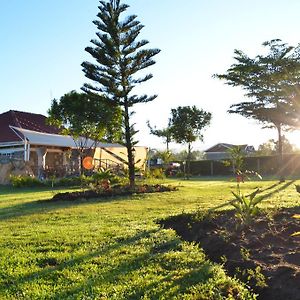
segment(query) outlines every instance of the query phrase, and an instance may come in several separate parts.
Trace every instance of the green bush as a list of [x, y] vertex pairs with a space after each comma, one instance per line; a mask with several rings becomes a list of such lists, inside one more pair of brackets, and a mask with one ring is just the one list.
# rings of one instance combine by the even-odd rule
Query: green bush
[[38, 179], [34, 177], [28, 176], [23, 176], [19, 175], [17, 176], [11, 175], [10, 177], [10, 181], [13, 187], [32, 187], [45, 186], [46, 184]]
[[156, 179], [164, 179], [166, 177], [165, 172], [163, 169], [164, 168], [154, 168], [156, 169], [152, 169], [145, 174], [145, 175], [147, 178]]
[[178, 178], [183, 178], [185, 176], [184, 172], [180, 171], [178, 171], [175, 176]]
[[108, 179], [112, 185], [117, 184], [126, 184], [128, 179], [121, 177], [114, 174], [109, 171], [105, 171], [103, 172], [96, 173], [91, 176], [86, 176], [84, 175], [71, 177], [57, 178], [53, 177], [42, 181], [35, 177], [25, 176], [10, 176], [10, 182], [13, 187], [36, 187], [40, 186], [59, 187], [77, 187], [75, 186], [87, 187], [91, 185], [98, 185], [104, 180]]
[[104, 180], [109, 180], [111, 184], [119, 184], [121, 180], [120, 176], [118, 176], [114, 174], [109, 170], [104, 170], [106, 171], [103, 171], [96, 173], [92, 175], [92, 182], [94, 183], [98, 183]]
[[80, 186], [83, 180], [82, 177], [77, 176], [75, 177], [67, 177], [59, 179], [54, 180], [54, 186], [68, 187], [73, 186]]

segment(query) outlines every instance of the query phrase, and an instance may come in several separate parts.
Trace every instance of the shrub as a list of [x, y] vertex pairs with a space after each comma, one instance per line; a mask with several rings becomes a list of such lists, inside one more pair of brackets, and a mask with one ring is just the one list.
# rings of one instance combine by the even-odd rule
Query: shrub
[[55, 180], [54, 184], [55, 186], [68, 187], [73, 186], [77, 186], [81, 185], [84, 180], [81, 175], [80, 177], [76, 176], [77, 177], [67, 177]]
[[101, 185], [103, 180], [109, 180], [112, 185], [117, 184], [126, 184], [127, 180], [108, 171], [96, 173], [91, 176], [85, 176], [85, 175], [69, 177], [59, 178], [52, 177], [46, 180], [39, 180], [38, 178], [27, 176], [11, 176], [10, 181], [13, 187], [35, 187], [39, 186], [60, 187], [74, 187], [79, 186], [84, 187]]
[[151, 170], [149, 170], [151, 171], [147, 173], [147, 177], [153, 179], [164, 179], [165, 177], [165, 173], [163, 169], [164, 168], [156, 168]]
[[20, 176], [22, 175], [17, 176], [11, 175], [10, 177], [10, 181], [13, 187], [32, 187], [45, 186], [45, 183], [34, 177], [28, 176]]
[[175, 176], [178, 178], [183, 178], [185, 176], [184, 172], [180, 171], [178, 171]]
[[104, 170], [106, 171], [103, 171], [96, 173], [92, 175], [92, 183], [99, 183], [103, 181], [104, 180], [109, 180], [111, 184], [118, 184], [122, 181], [122, 177], [118, 176], [114, 174], [109, 170]]

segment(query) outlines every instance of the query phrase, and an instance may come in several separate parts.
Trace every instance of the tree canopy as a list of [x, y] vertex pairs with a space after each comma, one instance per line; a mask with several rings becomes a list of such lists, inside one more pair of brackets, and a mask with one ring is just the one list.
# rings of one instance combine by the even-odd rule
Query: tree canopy
[[210, 124], [211, 118], [212, 116], [210, 112], [207, 112], [194, 106], [180, 106], [175, 109], [171, 109], [171, 117], [170, 121], [171, 133], [173, 138], [177, 143], [184, 144], [188, 144], [187, 157], [187, 174], [189, 174], [189, 169], [191, 157], [191, 144], [198, 139], [202, 141], [203, 139], [203, 129]]
[[201, 109], [199, 109], [195, 106], [189, 107], [191, 106], [180, 106], [175, 109], [171, 109], [171, 118], [170, 120], [172, 136], [177, 143], [185, 143], [190, 144], [198, 139], [203, 140], [203, 134], [202, 132], [204, 128], [210, 124], [211, 118], [211, 113], [205, 111]]
[[123, 128], [124, 144], [127, 149], [130, 185], [133, 186], [135, 179], [133, 148], [136, 142], [133, 137], [136, 132], [130, 121], [132, 113], [131, 109], [134, 104], [141, 103], [145, 103], [154, 100], [156, 96], [141, 95], [134, 94], [133, 91], [136, 86], [152, 78], [152, 74], [145, 74], [145, 69], [151, 66], [156, 62], [152, 58], [161, 51], [157, 49], [146, 49], [143, 47], [150, 43], [146, 40], [136, 40], [144, 26], [138, 21], [136, 15], [131, 15], [122, 19], [121, 15], [126, 11], [129, 6], [120, 2], [120, 0], [112, 0], [108, 1], [100, 1], [99, 10], [97, 18], [94, 22], [98, 30], [96, 39], [90, 40], [94, 47], [87, 47], [85, 50], [95, 59], [96, 63], [91, 63], [86, 61], [82, 63], [83, 71], [86, 77], [94, 83], [86, 83], [82, 88], [86, 93], [94, 95], [101, 95], [111, 106], [119, 106], [122, 108], [123, 120]]
[[[278, 153], [278, 141], [277, 141], [273, 139], [269, 139], [269, 140], [264, 143], [263, 143], [258, 146], [258, 150], [256, 151], [256, 155], [273, 155], [277, 153]], [[296, 151], [297, 151], [297, 149], [294, 145], [290, 143], [288, 139], [283, 135], [282, 138], [282, 149], [283, 153], [292, 153]]]
[[278, 39], [263, 43], [263, 46], [267, 48], [268, 52], [266, 55], [261, 55], [251, 58], [240, 50], [235, 50], [234, 55], [235, 63], [229, 68], [225, 74], [218, 74], [214, 76], [220, 79], [225, 80], [228, 85], [241, 87], [250, 101], [244, 101], [237, 104], [233, 104], [229, 109], [229, 113], [236, 113], [246, 117], [255, 119], [262, 123], [264, 127], [273, 127], [277, 129], [278, 133], [278, 151], [280, 158], [280, 168], [282, 160], [282, 131], [297, 128], [300, 124], [300, 46], [290, 46]]
[[51, 106], [48, 112], [49, 115], [48, 120], [50, 124], [55, 125], [60, 128], [63, 134], [67, 134], [72, 136], [75, 138], [82, 137], [86, 139], [92, 139], [97, 142], [98, 141], [115, 142], [120, 139], [121, 129], [121, 111], [117, 108], [113, 108], [103, 101], [98, 97], [90, 96], [84, 93], [78, 93], [75, 91], [71, 91], [60, 98], [59, 100], [55, 99], [52, 100]]
[[168, 126], [164, 128], [160, 129], [157, 129], [154, 125], [154, 127], [151, 126], [149, 121], [147, 121], [147, 125], [149, 129], [151, 134], [156, 136], [159, 137], [163, 138], [165, 143], [166, 143], [166, 151], [169, 151], [169, 145], [172, 140], [172, 135], [170, 123], [170, 119], [169, 118], [168, 125]]

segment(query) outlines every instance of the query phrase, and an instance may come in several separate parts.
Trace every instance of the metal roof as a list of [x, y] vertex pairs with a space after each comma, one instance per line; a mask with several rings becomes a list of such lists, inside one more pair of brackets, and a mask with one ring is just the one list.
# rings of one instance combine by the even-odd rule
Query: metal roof
[[50, 146], [62, 147], [71, 148], [76, 148], [80, 147], [85, 148], [104, 147], [102, 148], [111, 147], [123, 147], [118, 144], [113, 144], [97, 142], [93, 140], [80, 137], [74, 140], [73, 137], [66, 135], [52, 134], [48, 133], [44, 133], [12, 126], [9, 127], [17, 134], [19, 133], [22, 135], [18, 135], [25, 141], [26, 140], [29, 144], [33, 145]]

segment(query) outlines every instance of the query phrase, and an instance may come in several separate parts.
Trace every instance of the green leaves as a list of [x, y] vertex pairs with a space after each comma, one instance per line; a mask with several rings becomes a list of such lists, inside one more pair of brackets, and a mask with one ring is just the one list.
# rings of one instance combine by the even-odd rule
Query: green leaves
[[180, 106], [177, 108], [171, 110], [171, 118], [170, 122], [172, 135], [175, 141], [179, 143], [193, 143], [198, 137], [201, 141], [203, 137], [202, 135], [202, 131], [205, 127], [209, 125], [211, 120], [211, 113], [198, 108], [195, 106], [190, 107], [190, 106]]
[[97, 35], [98, 38], [91, 41], [95, 47], [87, 47], [86, 50], [96, 60], [95, 64], [87, 62], [82, 62], [83, 71], [88, 79], [92, 80], [93, 84], [89, 83], [84, 85], [82, 89], [89, 94], [103, 97], [108, 100], [109, 105], [121, 107], [123, 116], [123, 135], [124, 139], [122, 143], [126, 146], [128, 154], [129, 170], [129, 175], [132, 187], [134, 183], [134, 166], [132, 150], [134, 144], [136, 143], [133, 138], [136, 132], [130, 122], [131, 107], [135, 104], [140, 103], [145, 103], [154, 100], [157, 96], [140, 95], [133, 94], [133, 89], [139, 84], [147, 81], [152, 78], [152, 74], [144, 74], [139, 77], [137, 73], [154, 64], [153, 57], [159, 53], [160, 49], [145, 49], [144, 46], [148, 44], [147, 40], [143, 39], [139, 41], [137, 39], [144, 26], [137, 20], [137, 16], [133, 15], [127, 16], [122, 21], [121, 16], [129, 6], [125, 4], [121, 4], [119, 0], [110, 0], [108, 1], [100, 1], [99, 11], [97, 20], [93, 22], [99, 31]]
[[262, 197], [257, 197], [257, 195], [260, 191], [261, 190], [257, 189], [255, 191], [248, 195], [244, 195], [243, 193], [236, 193], [232, 191], [232, 193], [235, 197], [235, 201], [232, 201], [231, 204], [235, 209], [237, 214], [241, 219], [245, 225], [249, 225], [253, 220], [253, 217], [257, 214], [259, 210], [257, 206], [263, 199]]
[[[146, 40], [137, 41], [138, 36], [144, 26], [137, 20], [137, 16], [133, 15], [128, 16], [123, 20], [121, 20], [121, 14], [126, 11], [129, 5], [120, 4], [120, 1], [100, 1], [98, 19], [93, 22], [99, 31], [97, 34], [98, 39], [93, 39], [91, 42], [97, 47], [87, 47], [86, 51], [92, 55], [96, 60], [97, 64], [92, 64], [88, 62], [83, 62], [82, 65], [86, 77], [94, 81], [95, 85], [90, 84], [83, 87], [84, 91], [95, 93], [99, 91], [105, 94], [116, 101], [118, 105], [124, 105], [124, 99], [129, 97], [129, 95], [135, 85], [146, 81], [152, 78], [151, 73], [140, 78], [134, 78], [134, 74], [154, 64], [153, 56], [159, 53], [160, 49], [146, 49], [142, 48], [149, 42]], [[131, 102], [134, 104], [139, 102]], [[118, 97], [111, 97], [113, 95]], [[144, 102], [142, 98], [141, 102]]]
[[297, 47], [289, 46], [278, 39], [274, 39], [263, 44], [263, 46], [268, 48], [269, 52], [265, 55], [258, 55], [253, 58], [248, 57], [246, 54], [239, 50], [234, 51], [236, 63], [229, 68], [225, 74], [217, 74], [213, 76], [219, 79], [225, 80], [226, 84], [240, 87], [245, 91], [245, 95], [251, 101], [244, 101], [230, 106], [229, 113], [236, 113], [248, 118], [254, 119], [262, 123], [265, 127], [272, 127], [277, 129], [279, 145], [278, 149], [279, 159], [279, 169], [280, 180], [284, 179], [282, 172], [283, 167], [282, 162], [282, 145], [281, 141], [282, 135], [282, 130], [289, 130], [299, 127], [300, 121], [300, 43]]
[[248, 57], [245, 53], [239, 50], [234, 51], [236, 63], [231, 66], [225, 74], [216, 74], [215, 77], [226, 81], [226, 85], [239, 86], [245, 91], [245, 96], [251, 98], [251, 101], [238, 103], [231, 106], [229, 112], [240, 114], [248, 118], [253, 118], [265, 124], [272, 124], [276, 126], [280, 124], [290, 127], [294, 127], [300, 123], [299, 114], [294, 113], [299, 111], [300, 97], [299, 93], [300, 77], [300, 57], [299, 46], [295, 47], [289, 46], [278, 39], [276, 39], [263, 43], [263, 46], [269, 48], [269, 52], [265, 55], [258, 55], [253, 58]]
[[51, 107], [48, 111], [50, 124], [56, 125], [62, 128], [62, 133], [76, 137], [83, 136], [81, 137], [92, 139], [96, 141], [103, 140], [113, 141], [118, 140], [120, 135], [121, 119], [121, 111], [116, 107], [112, 107], [108, 105], [104, 97], [97, 97], [72, 91], [63, 96], [58, 100], [54, 99], [52, 102]]

